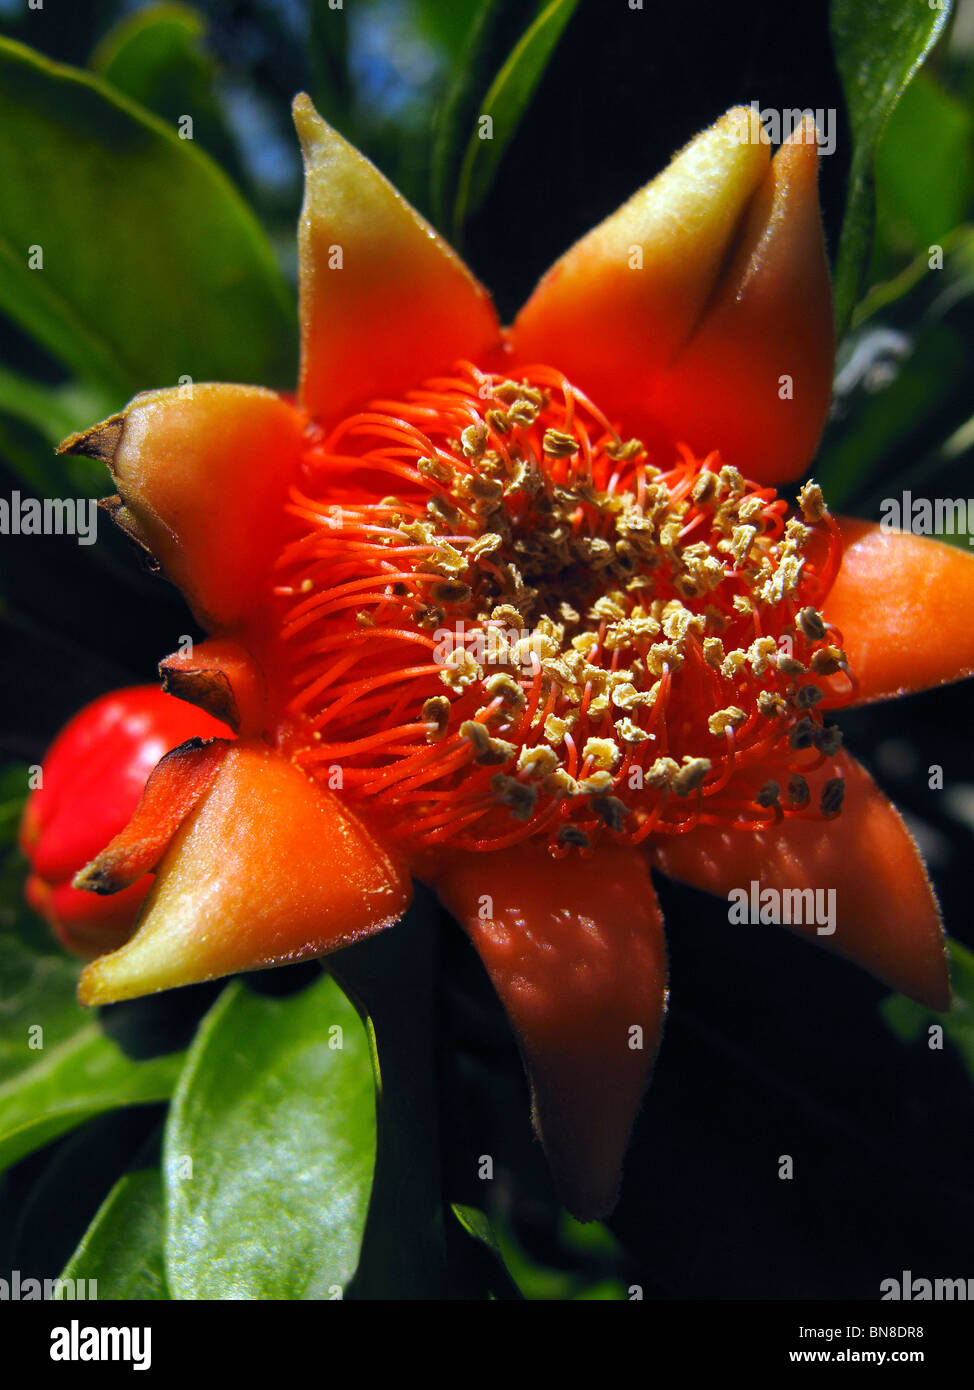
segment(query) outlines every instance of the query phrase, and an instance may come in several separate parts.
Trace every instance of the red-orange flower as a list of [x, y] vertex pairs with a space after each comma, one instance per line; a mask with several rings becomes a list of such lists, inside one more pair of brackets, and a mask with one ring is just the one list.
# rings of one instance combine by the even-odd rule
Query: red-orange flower
[[299, 97], [294, 112], [306, 159], [306, 197], [300, 225], [302, 372], [296, 400], [254, 387], [209, 384], [150, 392], [63, 448], [104, 459], [115, 477], [114, 518], [163, 565], [215, 639], [161, 664], [166, 688], [220, 715], [239, 736], [160, 763], [132, 822], [83, 873], [83, 886], [110, 893], [155, 870], [156, 882], [133, 938], [84, 970], [81, 997], [94, 1004], [332, 950], [395, 922], [409, 903], [411, 874], [427, 880], [470, 935], [513, 1022], [532, 1085], [536, 1124], [565, 1202], [584, 1219], [610, 1210], [635, 1112], [651, 1070], [666, 1000], [665, 946], [649, 866], [722, 895], [758, 879], [763, 888], [836, 890], [835, 934], [824, 936], [808, 916], [794, 927], [937, 1009], [949, 998], [939, 913], [917, 850], [894, 809], [842, 747], [827, 711], [957, 678], [974, 668], [974, 559], [939, 544], [832, 518], [816, 485], [806, 484], [794, 516], [773, 488], [805, 470], [824, 422], [832, 370], [831, 298], [816, 196], [816, 143], [806, 124], [771, 158], [755, 112], [737, 107], [692, 142], [661, 175], [556, 263], [506, 332], [484, 291], [429, 226]]

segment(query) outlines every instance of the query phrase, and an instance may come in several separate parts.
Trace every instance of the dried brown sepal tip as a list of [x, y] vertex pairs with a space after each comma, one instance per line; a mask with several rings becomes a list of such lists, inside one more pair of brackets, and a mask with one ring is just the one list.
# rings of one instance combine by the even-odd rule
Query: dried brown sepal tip
[[166, 657], [158, 666], [163, 691], [199, 707], [243, 737], [260, 735], [266, 724], [267, 685], [263, 671], [246, 649], [231, 638], [212, 638], [188, 650], [181, 650]]
[[125, 420], [125, 412], [120, 412], [84, 431], [73, 434], [59, 444], [56, 451], [57, 455], [66, 455], [86, 457], [102, 462], [111, 469], [121, 436]]
[[162, 688], [164, 692], [202, 709], [227, 725], [237, 733], [240, 728], [240, 714], [232, 684], [224, 672], [212, 669], [183, 669], [164, 660], [158, 667]]
[[106, 513], [114, 524], [128, 536], [141, 550], [146, 564], [152, 569], [157, 571], [160, 567], [159, 562], [151, 548], [148, 538], [140, 526], [135, 516], [117, 493], [98, 501], [98, 507]]
[[209, 786], [230, 744], [227, 740], [192, 738], [164, 756], [150, 775], [138, 807], [130, 822], [95, 859], [75, 876], [71, 885], [80, 890], [107, 896], [119, 892], [156, 868], [177, 829]]

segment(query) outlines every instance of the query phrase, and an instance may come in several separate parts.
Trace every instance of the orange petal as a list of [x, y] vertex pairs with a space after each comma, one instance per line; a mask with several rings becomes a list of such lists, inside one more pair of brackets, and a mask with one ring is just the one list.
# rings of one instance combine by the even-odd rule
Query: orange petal
[[192, 650], [175, 652], [159, 664], [159, 672], [165, 692], [205, 710], [244, 737], [258, 734], [267, 725], [266, 682], [263, 672], [246, 649], [236, 642], [226, 639], [214, 639], [193, 646]]
[[136, 811], [128, 824], [97, 857], [76, 875], [72, 884], [74, 888], [102, 895], [115, 894], [127, 888], [156, 867], [177, 830], [210, 785], [231, 744], [228, 740], [214, 739], [207, 742], [194, 738], [167, 753], [150, 774]]
[[[653, 850], [655, 864], [669, 876], [723, 897], [756, 881], [760, 888], [822, 890], [821, 905], [827, 909], [829, 890], [834, 890], [834, 933], [820, 935], [815, 923], [791, 928], [865, 968], [882, 982], [937, 1010], [949, 1007], [949, 982], [940, 915], [919, 851], [894, 807], [859, 764], [843, 753], [835, 761], [847, 781], [842, 812], [832, 821], [790, 818], [768, 831], [753, 834], [703, 826], [691, 834], [659, 839]], [[731, 927], [727, 930], [756, 930], [756, 926]]]
[[606, 848], [593, 862], [574, 857], [554, 865], [544, 846], [530, 845], [486, 855], [466, 855], [447, 860], [435, 879], [439, 899], [469, 934], [513, 1023], [532, 1088], [535, 1123], [564, 1202], [580, 1220], [594, 1219], [607, 1213], [615, 1203], [622, 1162], [637, 1109], [649, 1078], [662, 1026], [666, 992], [665, 947], [660, 913], [646, 867], [637, 851]]
[[379, 171], [320, 117], [304, 94], [295, 98], [293, 113], [305, 160], [305, 197], [299, 228], [300, 309], [302, 329], [301, 402], [314, 417], [331, 423], [376, 395], [390, 396], [448, 368], [459, 358], [475, 358], [499, 345], [500, 329], [489, 297], [457, 256]]
[[735, 107], [691, 142], [660, 175], [575, 245], [547, 272], [510, 329], [514, 351], [520, 362], [552, 361], [603, 408], [619, 416], [629, 429], [642, 424], [657, 377], [687, 342], [717, 285], [745, 209], [765, 178], [770, 155], [757, 113], [749, 108]]
[[702, 456], [717, 447], [724, 461], [736, 466], [748, 477], [764, 484], [793, 479], [803, 472], [815, 452], [829, 405], [834, 362], [834, 338], [831, 288], [817, 194], [818, 149], [814, 122], [808, 117], [780, 149], [750, 205], [735, 255], [702, 319], [687, 344], [655, 386], [651, 409], [673, 438], [683, 441]]
[[883, 529], [878, 524], [852, 519], [839, 519], [845, 548], [840, 572], [825, 602], [825, 615], [842, 633], [842, 642], [859, 685], [858, 702], [864, 703], [955, 681], [974, 673], [974, 555], [927, 537]]
[[320, 955], [395, 923], [408, 905], [412, 885], [406, 873], [332, 794], [320, 790], [283, 757], [256, 741], [232, 743], [210, 788], [167, 849], [134, 936], [118, 950], [91, 963], [82, 974], [79, 995], [84, 1004], [104, 1004], [223, 975]]
[[223, 384], [194, 384], [190, 386], [149, 392], [136, 397], [123, 413], [63, 442], [59, 452], [98, 457], [110, 467], [121, 497], [108, 504], [115, 520], [154, 555], [208, 628], [232, 628], [265, 601], [268, 569], [279, 543], [284, 497], [298, 466], [305, 421], [299, 412], [278, 394], [260, 388]]

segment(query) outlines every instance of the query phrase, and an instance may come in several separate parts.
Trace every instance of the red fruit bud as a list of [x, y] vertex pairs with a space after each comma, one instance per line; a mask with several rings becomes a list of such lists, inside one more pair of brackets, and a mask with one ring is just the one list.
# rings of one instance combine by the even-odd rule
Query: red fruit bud
[[71, 879], [125, 827], [137, 807], [150, 772], [166, 753], [191, 738], [233, 737], [226, 726], [203, 711], [148, 685], [120, 690], [101, 697], [77, 714], [55, 739], [42, 765], [39, 784], [28, 797], [20, 828], [20, 844], [32, 868], [24, 892], [31, 907], [47, 919], [63, 943], [85, 959], [116, 948], [128, 939], [153, 877], [147, 874], [121, 892], [104, 898], [71, 887]]

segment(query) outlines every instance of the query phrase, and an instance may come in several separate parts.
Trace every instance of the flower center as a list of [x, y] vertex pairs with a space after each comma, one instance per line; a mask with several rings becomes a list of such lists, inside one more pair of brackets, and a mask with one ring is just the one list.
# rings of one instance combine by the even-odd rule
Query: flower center
[[832, 818], [841, 808], [843, 782], [828, 766], [841, 741], [820, 710], [840, 704], [855, 691], [840, 639], [819, 611], [842, 560], [839, 533], [814, 483], [802, 489], [800, 520], [773, 491], [748, 482], [714, 453], [699, 461], [681, 447], [672, 459], [651, 461], [639, 439], [625, 439], [587, 398], [550, 367], [533, 367], [515, 382], [464, 363], [399, 401], [376, 401], [332, 430], [310, 435], [300, 486], [292, 488], [287, 509], [294, 528], [276, 564], [282, 640], [290, 662], [289, 716], [302, 731], [293, 756], [312, 778], [364, 801], [403, 844], [488, 850], [542, 834], [557, 856], [606, 838], [627, 844], [709, 823], [754, 831], [790, 815]]

